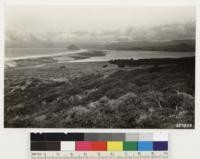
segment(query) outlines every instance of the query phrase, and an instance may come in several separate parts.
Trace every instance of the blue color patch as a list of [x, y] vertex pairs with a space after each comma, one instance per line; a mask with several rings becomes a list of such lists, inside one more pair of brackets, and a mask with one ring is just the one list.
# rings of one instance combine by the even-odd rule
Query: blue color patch
[[161, 142], [153, 142], [153, 147], [154, 151], [167, 151], [168, 149], [168, 142], [166, 141], [167, 142], [163, 141], [159, 141]]
[[153, 151], [153, 142], [147, 141], [139, 141], [138, 144], [138, 151]]

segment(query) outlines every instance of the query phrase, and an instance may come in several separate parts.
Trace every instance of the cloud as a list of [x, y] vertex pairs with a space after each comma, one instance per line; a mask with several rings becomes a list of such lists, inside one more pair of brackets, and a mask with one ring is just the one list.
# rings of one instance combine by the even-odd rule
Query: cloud
[[90, 31], [79, 30], [67, 33], [65, 32], [43, 32], [33, 33], [14, 31], [6, 31], [6, 46], [11, 47], [19, 46], [24, 47], [33, 45], [35, 46], [40, 45], [41, 48], [42, 45], [53, 44], [57, 45], [66, 43], [77, 42], [88, 42], [92, 41], [92, 42], [96, 41], [96, 42], [100, 41], [104, 42], [119, 41], [130, 41], [137, 40], [144, 41], [149, 40], [147, 41], [158, 40], [178, 40], [191, 39], [195, 39], [195, 33], [196, 25], [194, 21], [190, 22], [184, 23], [177, 23], [165, 25], [156, 26], [156, 27], [147, 28], [137, 27], [139, 28], [133, 27], [129, 27], [123, 30], [112, 30], [94, 31], [88, 32]]

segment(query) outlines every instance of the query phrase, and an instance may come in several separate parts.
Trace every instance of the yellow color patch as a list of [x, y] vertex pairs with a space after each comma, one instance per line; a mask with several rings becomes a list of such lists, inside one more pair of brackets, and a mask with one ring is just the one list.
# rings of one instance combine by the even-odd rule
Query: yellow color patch
[[113, 141], [108, 141], [107, 144], [107, 150], [110, 151], [123, 151], [123, 142]]

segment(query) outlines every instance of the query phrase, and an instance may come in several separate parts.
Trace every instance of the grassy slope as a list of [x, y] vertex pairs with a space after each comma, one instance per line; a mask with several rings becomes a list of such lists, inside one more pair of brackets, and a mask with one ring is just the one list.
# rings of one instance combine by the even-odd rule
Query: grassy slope
[[65, 64], [58, 64], [46, 66], [41, 68], [17, 70], [11, 70], [9, 69], [5, 71], [5, 127], [74, 127], [78, 128], [82, 127], [95, 128], [175, 128], [178, 123], [185, 123], [194, 124], [194, 58], [189, 66], [182, 64], [158, 65], [154, 66], [154, 63], [146, 65], [119, 68], [115, 65], [104, 62], [95, 63]]

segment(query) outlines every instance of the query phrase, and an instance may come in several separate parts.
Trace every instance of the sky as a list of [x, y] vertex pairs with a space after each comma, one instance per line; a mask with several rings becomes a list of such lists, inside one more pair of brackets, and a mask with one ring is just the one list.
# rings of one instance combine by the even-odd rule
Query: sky
[[183, 6], [155, 6], [157, 7], [149, 6], [105, 6], [100, 6], [90, 5], [86, 6], [76, 5], [7, 5], [5, 13], [5, 30], [15, 30], [23, 32], [29, 32], [33, 33], [38, 32], [70, 32], [79, 30], [92, 31], [115, 30], [120, 30], [125, 29], [128, 27], [134, 27], [145, 28], [162, 25], [168, 24], [179, 23], [185, 23], [189, 21], [195, 21], [195, 8], [190, 6], [191, 7]]

